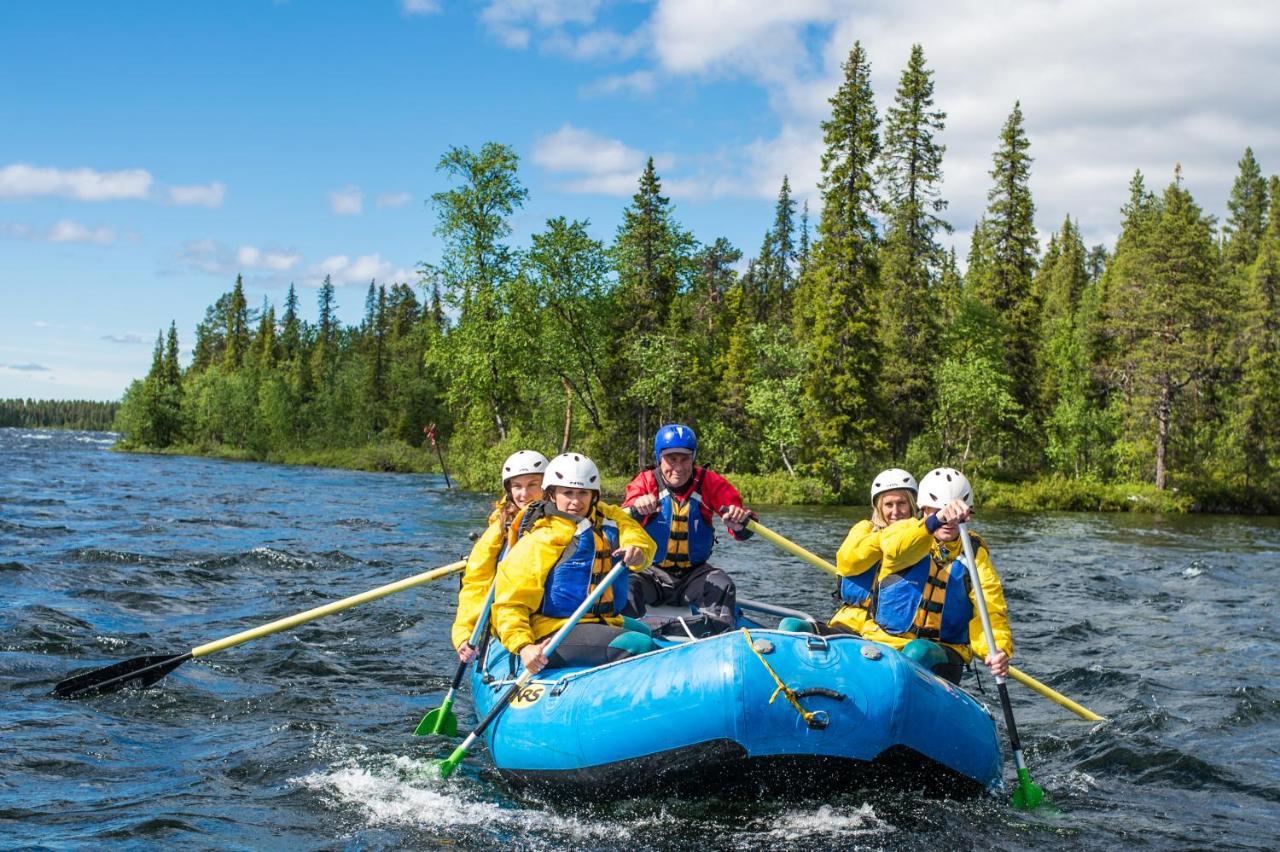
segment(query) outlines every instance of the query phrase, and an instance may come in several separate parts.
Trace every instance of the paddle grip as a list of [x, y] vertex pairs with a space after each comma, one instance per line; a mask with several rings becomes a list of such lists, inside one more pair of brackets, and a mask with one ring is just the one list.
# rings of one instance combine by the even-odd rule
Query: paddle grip
[[1017, 730], [1008, 693], [1007, 686], [1003, 679], [998, 679], [997, 686], [1004, 717], [1009, 736], [1011, 747], [1014, 753], [1020, 757], [1021, 749], [1020, 740]]

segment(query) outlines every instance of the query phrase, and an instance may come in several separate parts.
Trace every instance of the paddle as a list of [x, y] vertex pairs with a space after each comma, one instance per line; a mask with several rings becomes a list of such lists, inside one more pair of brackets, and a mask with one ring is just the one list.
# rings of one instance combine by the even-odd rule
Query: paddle
[[[449, 737], [457, 736], [457, 720], [451, 709], [455, 695], [469, 663], [460, 661], [455, 673], [452, 683], [440, 707], [432, 710], [423, 717], [414, 732], [415, 736], [442, 734]], [[474, 649], [479, 649], [480, 639], [488, 625], [488, 619], [496, 588], [496, 582], [491, 584], [476, 624], [469, 639], [470, 646]]]
[[446, 483], [447, 490], [451, 489], [451, 484], [441, 449], [437, 442], [437, 435], [436, 424], [433, 423], [428, 426], [424, 426], [423, 431], [430, 440], [431, 445], [436, 451]]
[[[1104, 717], [1097, 714], [1054, 690], [1027, 674], [1010, 665], [1009, 670], [1010, 676], [1047, 698], [1089, 721], [1105, 721]], [[836, 567], [809, 551], [753, 520], [747, 523], [748, 528], [783, 549], [823, 570], [839, 576]]]
[[[473, 744], [521, 691], [535, 675], [526, 668], [508, 691], [504, 694], [466, 738], [440, 765], [441, 778], [448, 778], [455, 770]], [[619, 560], [549, 641], [543, 650], [543, 655], [549, 658], [573, 628], [619, 576], [627, 570], [626, 564]]]
[[[1031, 780], [1023, 755], [1008, 693], [1005, 676], [995, 675], [996, 682], [1018, 775], [1018, 789], [1010, 796], [1013, 807], [1024, 810], [1030, 810], [1040, 805], [1045, 799], [1044, 791]], [[973, 546], [965, 523], [958, 525], [971, 586], [989, 651], [994, 652], [997, 648], [976, 564]]]
[[462, 571], [466, 567], [463, 560], [426, 572], [247, 630], [196, 647], [182, 654], [142, 656], [70, 677], [55, 685], [51, 695], [61, 698], [76, 698], [113, 692], [131, 683], [144, 687], [151, 685], [185, 662], [258, 638], [274, 634], [343, 610]]

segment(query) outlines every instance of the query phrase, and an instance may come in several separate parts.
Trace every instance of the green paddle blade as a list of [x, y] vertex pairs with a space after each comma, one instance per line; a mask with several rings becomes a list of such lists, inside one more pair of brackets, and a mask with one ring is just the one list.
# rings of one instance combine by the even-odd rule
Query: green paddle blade
[[1040, 806], [1046, 799], [1043, 789], [1031, 781], [1028, 770], [1019, 768], [1018, 773], [1018, 786], [1011, 795], [1011, 802], [1014, 808], [1021, 810], [1032, 810]]
[[432, 710], [425, 715], [418, 725], [414, 732], [414, 736], [435, 735], [442, 735], [450, 737], [457, 737], [457, 720], [450, 707], [451, 701], [438, 708]]
[[465, 756], [466, 750], [465, 746], [460, 746], [453, 751], [451, 755], [440, 763], [439, 770], [441, 778], [448, 779], [453, 773], [459, 764]]

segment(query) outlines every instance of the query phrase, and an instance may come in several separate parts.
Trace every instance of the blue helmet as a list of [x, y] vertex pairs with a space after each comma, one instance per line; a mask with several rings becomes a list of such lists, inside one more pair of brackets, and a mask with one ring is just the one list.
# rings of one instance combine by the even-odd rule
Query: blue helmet
[[655, 462], [659, 461], [663, 451], [675, 449], [686, 449], [696, 457], [698, 444], [696, 434], [691, 427], [680, 424], [667, 424], [659, 429], [654, 439], [654, 452]]

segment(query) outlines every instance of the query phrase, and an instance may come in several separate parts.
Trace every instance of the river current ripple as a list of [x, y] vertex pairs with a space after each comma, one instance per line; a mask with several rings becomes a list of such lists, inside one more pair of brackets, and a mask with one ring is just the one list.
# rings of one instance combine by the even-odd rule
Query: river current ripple
[[[1010, 686], [1032, 776], [1052, 794], [1060, 813], [1021, 814], [999, 800], [931, 801], [884, 789], [833, 789], [821, 799], [677, 800], [659, 789], [652, 796], [609, 805], [563, 805], [512, 795], [478, 748], [454, 782], [442, 784], [427, 770], [452, 744], [410, 734], [424, 711], [438, 705], [454, 668], [447, 640], [457, 582], [445, 580], [186, 664], [154, 688], [77, 701], [53, 700], [48, 690], [70, 672], [150, 652], [170, 653], [459, 559], [485, 520], [489, 497], [446, 490], [438, 477], [363, 473], [113, 453], [106, 434], [0, 429], [0, 835], [4, 848], [133, 847], [370, 849], [448, 845], [464, 848], [791, 849], [1280, 848], [1280, 654], [1275, 577], [1280, 566], [1280, 523], [1271, 518], [1064, 514], [976, 516], [1007, 587], [1021, 668], [1110, 718], [1089, 725], [1015, 684]], [[829, 615], [831, 583], [822, 574], [758, 541], [721, 543], [717, 560], [734, 573], [743, 594]], [[762, 507], [766, 523], [814, 550], [831, 557], [857, 510]], [[472, 717], [465, 693], [456, 708], [464, 727]], [[985, 700], [995, 708], [994, 684], [985, 678]]]

